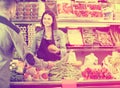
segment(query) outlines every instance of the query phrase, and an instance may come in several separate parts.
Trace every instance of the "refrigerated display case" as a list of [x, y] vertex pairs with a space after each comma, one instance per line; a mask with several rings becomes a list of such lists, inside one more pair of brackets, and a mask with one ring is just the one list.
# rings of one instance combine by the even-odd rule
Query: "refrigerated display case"
[[[98, 64], [101, 65], [102, 65], [103, 60], [109, 55], [111, 55], [112, 57], [113, 52], [118, 52], [119, 54], [119, 45], [116, 45], [116, 44], [112, 42], [114, 44], [109, 46], [104, 46], [104, 45], [102, 46], [97, 44], [93, 45], [93, 43], [91, 44], [92, 43], [88, 43], [92, 45], [77, 45], [72, 44], [72, 45], [68, 42], [67, 46], [68, 52], [71, 51], [75, 53], [75, 56], [71, 56], [71, 60], [75, 59], [74, 58], [78, 61], [81, 61], [83, 65], [84, 61], [85, 63], [85, 58], [86, 56], [91, 54], [92, 52], [98, 59]], [[85, 80], [79, 80], [75, 82], [77, 87], [78, 88], [119, 88], [120, 86], [120, 82], [119, 78], [115, 79], [108, 78], [104, 79], [100, 78], [95, 78], [89, 79], [89, 78]], [[32, 88], [34, 87], [39, 88], [43, 87], [41, 88], [64, 88], [62, 82], [63, 81], [47, 81], [49, 80], [44, 81], [46, 80], [42, 81], [44, 80], [40, 81], [42, 80], [36, 81], [28, 81], [22, 80], [24, 81], [15, 82], [11, 82], [11, 88]], [[116, 27], [114, 28], [118, 28], [119, 24], [120, 23], [113, 23], [115, 22], [109, 23], [104, 22], [103, 24], [107, 23], [107, 26], [105, 26], [103, 27], [108, 27], [108, 25], [113, 25]], [[94, 24], [94, 23], [90, 24], [92, 25], [90, 26], [89, 27], [93, 28]], [[102, 23], [97, 22], [99, 23], [97, 27], [101, 25]], [[67, 32], [69, 29], [67, 26]], [[74, 31], [74, 28], [72, 28], [72, 31]], [[91, 57], [91, 61], [93, 58], [94, 57]], [[71, 83], [69, 84], [68, 82], [68, 85], [71, 85]], [[82, 28], [86, 28], [88, 27], [84, 27]], [[77, 23], [80, 24], [80, 23], [81, 22]], [[67, 34], [67, 33], [66, 31], [66, 36]], [[84, 44], [84, 42], [82, 43]], [[91, 65], [90, 67], [92, 67]], [[94, 76], [96, 76], [95, 74]], [[79, 31], [79, 28], [78, 29]], [[119, 32], [118, 33], [119, 35]]]

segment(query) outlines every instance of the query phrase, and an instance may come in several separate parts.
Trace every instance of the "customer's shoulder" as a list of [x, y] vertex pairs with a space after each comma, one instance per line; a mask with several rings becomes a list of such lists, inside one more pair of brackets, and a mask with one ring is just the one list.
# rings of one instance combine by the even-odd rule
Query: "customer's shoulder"
[[0, 23], [0, 29], [8, 28], [7, 25], [6, 25], [2, 23]]
[[3, 31], [1, 32], [6, 31], [10, 31], [10, 29], [7, 25], [0, 23], [0, 31]]

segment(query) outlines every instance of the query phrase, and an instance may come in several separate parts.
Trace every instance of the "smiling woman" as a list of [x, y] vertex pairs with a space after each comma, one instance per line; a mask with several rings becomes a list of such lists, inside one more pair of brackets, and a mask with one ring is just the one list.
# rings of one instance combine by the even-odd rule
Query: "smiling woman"
[[57, 26], [56, 17], [54, 13], [55, 12], [53, 12], [50, 10], [46, 10], [43, 14], [41, 20], [42, 30], [38, 32], [34, 40], [32, 48], [33, 53], [37, 55], [37, 57], [46, 61], [53, 61], [60, 60], [66, 53], [66, 40], [67, 40], [63, 31], [59, 30], [58, 30]]

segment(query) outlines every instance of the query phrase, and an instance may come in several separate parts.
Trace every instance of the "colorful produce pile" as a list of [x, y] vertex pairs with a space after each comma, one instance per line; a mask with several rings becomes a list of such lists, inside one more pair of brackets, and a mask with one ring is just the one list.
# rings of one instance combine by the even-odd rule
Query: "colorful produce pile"
[[[68, 37], [69, 45], [77, 45], [92, 46], [99, 46], [97, 47], [101, 46], [104, 47], [108, 47], [116, 45], [119, 46], [119, 36], [118, 38], [119, 34], [120, 33], [113, 31], [109, 30], [108, 32], [109, 28], [99, 27], [84, 27], [80, 28], [67, 28], [68, 32], [67, 31]], [[118, 44], [116, 44], [117, 42]]]
[[103, 19], [103, 16], [102, 7], [100, 3], [85, 3], [77, 2], [71, 1], [73, 2], [68, 2], [64, 3], [66, 2], [60, 3], [58, 2], [57, 6], [58, 8], [57, 7], [58, 12], [58, 16], [61, 17], [71, 17], [69, 16], [74, 17], [81, 17], [86, 18], [84, 17], [88, 18], [87, 17], [91, 18], [95, 17], [93, 18], [99, 18]]
[[112, 74], [115, 79], [120, 79], [120, 53], [116, 52], [112, 52], [112, 55], [110, 55], [106, 56], [104, 60], [103, 61], [103, 66], [107, 68]]
[[26, 2], [19, 2], [17, 6], [17, 8], [16, 12], [17, 10], [16, 15], [16, 20], [37, 20], [38, 18], [38, 17], [39, 3], [35, 2], [28, 2], [30, 3]]
[[23, 73], [24, 71], [24, 63], [21, 61], [17, 60], [13, 60], [13, 62], [12, 60], [10, 64], [11, 76], [10, 81], [17, 81], [15, 82], [19, 81], [23, 81], [24, 79]]
[[87, 80], [90, 79], [99, 79], [97, 80], [104, 79], [113, 79], [113, 77], [109, 71], [107, 71], [109, 70], [103, 67], [102, 68], [96, 69], [87, 68], [83, 71], [82, 72], [82, 77]]
[[59, 81], [63, 79], [68, 79], [79, 80], [79, 79], [81, 76], [80, 68], [78, 68], [74, 66], [71, 64], [63, 62], [59, 62], [61, 63], [57, 63], [49, 72], [49, 80], [52, 81]]
[[109, 55], [105, 57], [101, 64], [98, 63], [98, 59], [93, 52], [85, 56], [85, 59], [83, 65], [81, 61], [76, 61], [76, 64], [74, 61], [72, 62], [68, 60], [73, 60], [71, 56], [67, 61], [63, 60], [55, 62], [55, 65], [51, 68], [50, 69], [44, 68], [38, 68], [28, 65], [23, 68], [24, 64], [25, 63], [14, 63], [17, 61], [14, 61], [12, 62], [10, 67], [11, 71], [11, 81], [44, 81], [61, 81], [63, 79], [81, 80], [103, 80], [116, 79], [120, 79], [120, 53], [118, 52], [112, 52], [112, 55]]
[[24, 74], [24, 80], [27, 81], [37, 81], [44, 80], [48, 80], [48, 71], [50, 70], [46, 69], [43, 68], [43, 69], [36, 68], [32, 66], [28, 66], [25, 68], [26, 70]]

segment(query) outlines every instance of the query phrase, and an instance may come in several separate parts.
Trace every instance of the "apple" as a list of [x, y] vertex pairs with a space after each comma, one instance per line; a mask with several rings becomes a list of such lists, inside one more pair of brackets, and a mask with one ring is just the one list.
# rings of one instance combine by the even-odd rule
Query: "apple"
[[43, 79], [48, 79], [48, 74], [46, 73], [42, 73], [41, 76]]

